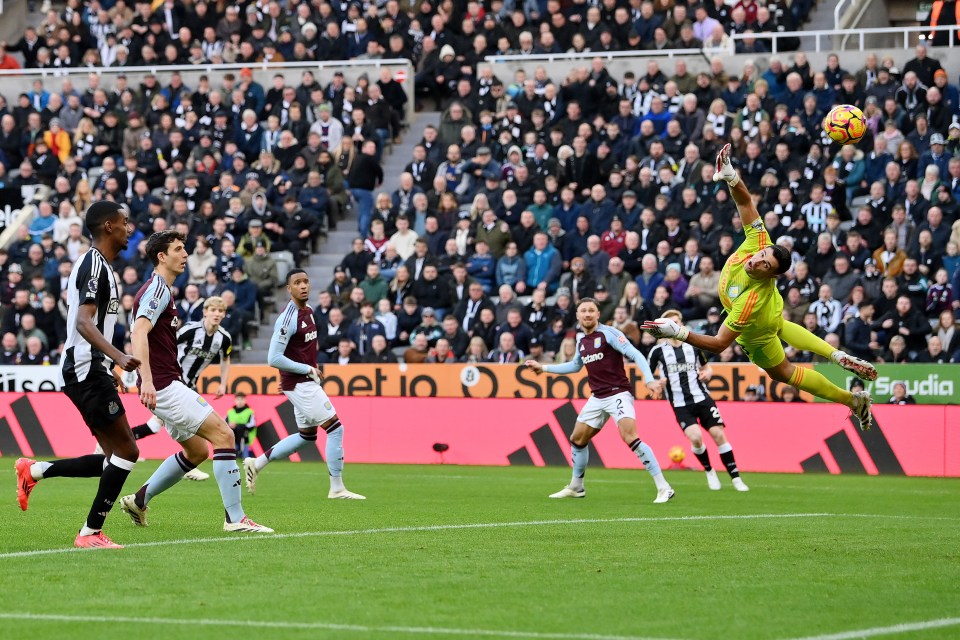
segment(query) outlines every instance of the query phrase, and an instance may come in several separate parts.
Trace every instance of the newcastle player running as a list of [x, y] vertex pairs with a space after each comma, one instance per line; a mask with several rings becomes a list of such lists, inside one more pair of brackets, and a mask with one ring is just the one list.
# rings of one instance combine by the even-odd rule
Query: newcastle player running
[[307, 303], [310, 292], [310, 281], [304, 269], [294, 269], [288, 273], [286, 287], [292, 298], [277, 320], [268, 353], [268, 364], [280, 370], [281, 389], [293, 405], [297, 426], [299, 432], [286, 437], [257, 458], [245, 458], [244, 463], [247, 487], [251, 494], [255, 492], [257, 478], [262, 469], [273, 460], [285, 459], [304, 446], [311, 446], [317, 439], [318, 426], [326, 432], [325, 458], [330, 476], [330, 489], [327, 498], [364, 500], [364, 496], [351, 492], [345, 488], [342, 479], [344, 461], [343, 444], [343, 427], [331, 402], [322, 388], [320, 374], [316, 366], [318, 354], [317, 330], [311, 308]]
[[674, 491], [664, 477], [652, 449], [637, 437], [633, 394], [624, 370], [624, 356], [636, 363], [642, 372], [646, 386], [656, 398], [661, 393], [661, 383], [654, 378], [647, 361], [619, 330], [599, 323], [600, 312], [597, 302], [591, 298], [582, 298], [577, 306], [576, 316], [583, 333], [578, 336], [575, 359], [567, 363], [555, 365], [544, 365], [534, 360], [525, 360], [524, 365], [538, 372], [567, 374], [577, 372], [586, 364], [592, 394], [580, 413], [571, 436], [573, 471], [572, 481], [559, 492], [552, 494], [550, 498], [581, 498], [585, 496], [584, 477], [589, 455], [588, 443], [598, 433], [609, 417], [614, 417], [622, 439], [631, 449], [653, 478], [658, 491], [654, 503], [665, 503], [674, 496]]
[[208, 458], [208, 442], [214, 446], [213, 471], [222, 496], [225, 513], [224, 530], [234, 532], [273, 532], [270, 528], [258, 524], [246, 516], [241, 505], [241, 482], [232, 433], [225, 422], [199, 394], [184, 384], [182, 371], [177, 358], [176, 334], [179, 323], [170, 286], [185, 269], [187, 256], [182, 235], [174, 231], [163, 231], [152, 235], [147, 241], [146, 252], [154, 267], [154, 275], [139, 289], [134, 304], [133, 351], [141, 361], [139, 389], [141, 402], [160, 419], [171, 436], [181, 444], [183, 451], [167, 458], [136, 494], [122, 497], [121, 506], [137, 526], [146, 526], [149, 500], [180, 481], [184, 474]]
[[[750, 490], [740, 476], [734, 456], [732, 447], [725, 437], [723, 419], [704, 382], [710, 378], [710, 369], [701, 351], [677, 339], [663, 339], [649, 353], [650, 368], [654, 371], [660, 369], [666, 395], [672, 406], [679, 425], [691, 443], [693, 452], [705, 469], [709, 488], [714, 491], [722, 488], [716, 472], [712, 467], [703, 440], [702, 427], [707, 429], [717, 446], [719, 454], [732, 480], [732, 484], [737, 491], [744, 492]], [[670, 310], [660, 317], [674, 319], [679, 324], [683, 323], [680, 311]]]
[[118, 284], [111, 264], [127, 246], [132, 227], [125, 209], [112, 201], [95, 202], [86, 212], [85, 222], [93, 238], [93, 246], [76, 261], [68, 281], [67, 302], [68, 307], [67, 336], [61, 368], [64, 381], [64, 393], [71, 399], [104, 453], [47, 462], [37, 462], [23, 457], [16, 462], [18, 498], [21, 509], [26, 511], [30, 494], [39, 480], [54, 477], [100, 477], [100, 482], [92, 507], [75, 541], [77, 548], [122, 548], [103, 534], [102, 527], [139, 455], [118, 393], [119, 377], [113, 370], [115, 364], [125, 371], [134, 371], [141, 363], [137, 357], [125, 355], [114, 347], [106, 336], [112, 337], [120, 305]]

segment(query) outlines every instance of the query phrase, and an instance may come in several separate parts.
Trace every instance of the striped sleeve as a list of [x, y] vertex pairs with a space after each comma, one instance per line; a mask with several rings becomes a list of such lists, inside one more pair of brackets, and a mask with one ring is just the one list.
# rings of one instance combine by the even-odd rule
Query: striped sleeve
[[222, 337], [220, 353], [222, 358], [229, 357], [232, 352], [232, 339], [228, 331], [219, 326], [217, 330], [221, 333]]
[[136, 319], [143, 317], [147, 318], [151, 323], [154, 326], [170, 302], [170, 289], [160, 276], [154, 276], [141, 298]]
[[107, 274], [104, 268], [104, 262], [95, 251], [87, 251], [80, 260], [80, 263], [77, 268], [76, 283], [80, 305], [97, 303], [98, 293], [101, 289], [106, 291], [110, 281], [106, 279]]
[[743, 333], [749, 325], [759, 298], [759, 293], [755, 290], [749, 290], [733, 300], [733, 306], [729, 313], [727, 318], [724, 323], [733, 331], [737, 333]]
[[654, 378], [649, 363], [642, 353], [633, 346], [622, 332], [616, 328], [605, 325], [600, 325], [597, 330], [604, 334], [609, 345], [628, 359], [634, 362], [640, 369], [646, 383], [653, 382]]

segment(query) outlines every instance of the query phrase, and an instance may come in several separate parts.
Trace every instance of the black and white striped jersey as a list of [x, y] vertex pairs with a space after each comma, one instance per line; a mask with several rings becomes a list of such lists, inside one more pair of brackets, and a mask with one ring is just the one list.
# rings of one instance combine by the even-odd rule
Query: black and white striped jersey
[[178, 351], [178, 358], [183, 374], [183, 381], [189, 388], [194, 388], [201, 372], [209, 365], [216, 362], [221, 363], [232, 353], [232, 341], [229, 333], [220, 326], [212, 335], [207, 333], [202, 320], [184, 325], [177, 333]]
[[120, 305], [118, 284], [112, 267], [98, 249], [92, 247], [78, 259], [73, 268], [68, 281], [67, 298], [68, 311], [67, 324], [67, 334], [61, 368], [64, 384], [69, 385], [85, 381], [90, 374], [112, 375], [113, 361], [81, 336], [77, 328], [79, 310], [82, 305], [93, 304], [97, 307], [92, 322], [108, 342], [112, 341]]
[[835, 208], [828, 202], [824, 201], [818, 204], [811, 201], [801, 206], [800, 211], [802, 216], [805, 218], [808, 229], [817, 234], [824, 232], [827, 228], [827, 217]]
[[658, 366], [666, 380], [665, 389], [667, 398], [674, 407], [685, 407], [711, 399], [705, 384], [697, 378], [700, 368], [706, 364], [703, 353], [685, 342], [675, 347], [666, 342], [661, 342], [650, 351], [649, 359], [651, 370], [656, 371]]

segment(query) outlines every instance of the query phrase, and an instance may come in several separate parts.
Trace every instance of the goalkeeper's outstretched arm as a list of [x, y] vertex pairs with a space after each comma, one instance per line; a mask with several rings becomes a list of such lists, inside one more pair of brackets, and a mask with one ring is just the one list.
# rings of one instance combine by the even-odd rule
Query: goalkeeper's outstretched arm
[[693, 333], [686, 327], [669, 318], [662, 318], [645, 322], [641, 328], [659, 338], [673, 338], [686, 342], [696, 348], [716, 353], [720, 353], [734, 342], [739, 335], [725, 324], [721, 324], [717, 336], [708, 336]]
[[723, 147], [718, 155], [714, 177], [714, 181], [723, 181], [727, 182], [731, 195], [737, 207], [743, 226], [747, 227], [759, 218], [759, 214], [751, 198], [751, 194], [731, 164], [730, 153], [731, 145], [727, 144]]

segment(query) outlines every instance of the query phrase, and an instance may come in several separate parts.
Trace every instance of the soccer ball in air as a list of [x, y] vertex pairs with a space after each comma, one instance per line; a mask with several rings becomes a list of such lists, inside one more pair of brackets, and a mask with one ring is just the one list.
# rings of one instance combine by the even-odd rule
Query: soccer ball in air
[[685, 452], [683, 448], [679, 446], [673, 446], [669, 451], [669, 457], [671, 461], [678, 464], [682, 462], [685, 458]]
[[852, 105], [837, 105], [825, 117], [823, 121], [823, 129], [832, 140], [842, 145], [854, 144], [858, 143], [866, 132], [866, 124], [864, 115], [860, 109]]

